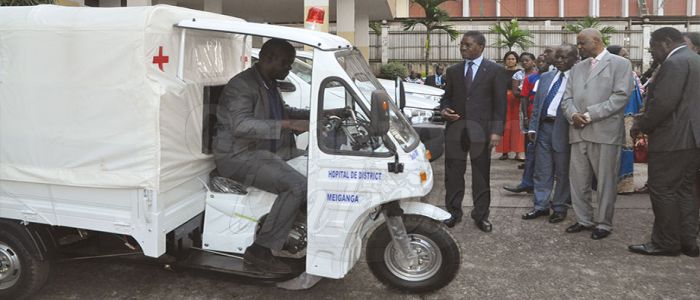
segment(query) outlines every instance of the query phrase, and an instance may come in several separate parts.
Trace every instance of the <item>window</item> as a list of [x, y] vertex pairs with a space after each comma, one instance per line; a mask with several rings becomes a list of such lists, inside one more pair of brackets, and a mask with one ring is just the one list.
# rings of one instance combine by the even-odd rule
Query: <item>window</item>
[[371, 135], [369, 112], [365, 106], [360, 103], [352, 91], [338, 78], [330, 78], [323, 82], [320, 93], [320, 101], [324, 116], [319, 118], [318, 139], [319, 146], [323, 152], [334, 154], [380, 156], [388, 157], [392, 155], [391, 151], [386, 147], [382, 137], [376, 137]]

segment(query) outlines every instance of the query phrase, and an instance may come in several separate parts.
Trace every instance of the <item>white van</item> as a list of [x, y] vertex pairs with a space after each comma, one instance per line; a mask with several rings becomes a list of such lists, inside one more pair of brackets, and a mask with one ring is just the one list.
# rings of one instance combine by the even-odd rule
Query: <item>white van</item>
[[[232, 17], [165, 5], [121, 8], [64, 7], [45, 5], [30, 7], [0, 7], [0, 299], [20, 299], [30, 295], [45, 283], [53, 258], [79, 255], [102, 255], [94, 250], [110, 246], [110, 255], [141, 255], [168, 263], [282, 282], [283, 287], [305, 288], [323, 278], [342, 278], [353, 268], [364, 248], [372, 274], [387, 285], [411, 292], [426, 292], [441, 288], [453, 280], [459, 268], [461, 254], [458, 245], [442, 222], [450, 214], [432, 205], [406, 200], [426, 195], [433, 186], [433, 171], [417, 134], [370, 71], [360, 52], [339, 36], [293, 28], [251, 23]], [[215, 167], [210, 153], [219, 93], [229, 79], [250, 66], [251, 36], [278, 38], [310, 46], [313, 50], [308, 153], [287, 162], [308, 178], [306, 215], [295, 223], [282, 253], [294, 271], [289, 274], [270, 274], [244, 265], [241, 254], [253, 242], [259, 223], [267, 215], [277, 195], [211, 175]], [[323, 111], [338, 104], [324, 101], [341, 93], [347, 113], [341, 117], [325, 117]]]

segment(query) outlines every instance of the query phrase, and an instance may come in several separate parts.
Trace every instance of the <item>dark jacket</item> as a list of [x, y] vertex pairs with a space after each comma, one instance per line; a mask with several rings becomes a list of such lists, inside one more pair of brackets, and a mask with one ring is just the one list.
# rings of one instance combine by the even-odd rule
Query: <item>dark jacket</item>
[[[281, 129], [281, 122], [271, 118], [268, 96], [263, 80], [256, 67], [254, 66], [233, 77], [223, 90], [217, 109], [216, 135], [214, 139], [214, 154], [218, 156], [224, 155], [235, 156], [244, 152], [260, 150], [270, 150], [272, 139], [278, 144], [279, 152], [285, 149], [296, 149], [293, 131]], [[283, 119], [309, 119], [309, 111], [291, 108], [282, 101], [283, 109]]]
[[484, 133], [503, 135], [506, 110], [506, 92], [507, 88], [506, 83], [503, 79], [503, 74], [504, 70], [502, 66], [484, 58], [473, 80], [468, 92], [465, 86], [464, 76], [465, 72], [465, 63], [463, 62], [450, 66], [446, 71], [447, 83], [445, 87], [445, 93], [441, 101], [441, 108], [449, 107], [455, 111], [460, 115], [460, 120], [447, 123], [448, 128], [453, 123], [463, 120], [475, 122], [484, 129]]
[[647, 88], [648, 92], [644, 115], [635, 119], [635, 126], [645, 133], [649, 135], [649, 152], [661, 152], [700, 148], [700, 56], [685, 47], [674, 53], [662, 63], [654, 79]]
[[446, 75], [443, 73], [441, 77], [441, 85], [437, 85], [436, 82], [436, 75], [432, 75], [428, 76], [427, 77], [424, 83], [426, 85], [435, 87], [439, 88], [443, 88], [445, 86], [446, 82]]

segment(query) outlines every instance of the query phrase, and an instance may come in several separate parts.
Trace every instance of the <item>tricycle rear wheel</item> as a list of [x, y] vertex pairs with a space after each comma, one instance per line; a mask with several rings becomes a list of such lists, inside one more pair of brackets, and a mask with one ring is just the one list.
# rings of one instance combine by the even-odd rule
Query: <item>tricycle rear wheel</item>
[[414, 293], [426, 293], [442, 288], [451, 282], [455, 277], [459, 269], [461, 258], [460, 250], [456, 241], [447, 228], [440, 222], [423, 216], [413, 215], [405, 215], [403, 219], [406, 230], [411, 242], [411, 246], [418, 253], [419, 261], [418, 265], [412, 266], [406, 265], [401, 258], [401, 253], [395, 246], [385, 223], [374, 231], [368, 240], [366, 250], [367, 262], [372, 273], [383, 283], [397, 289]]

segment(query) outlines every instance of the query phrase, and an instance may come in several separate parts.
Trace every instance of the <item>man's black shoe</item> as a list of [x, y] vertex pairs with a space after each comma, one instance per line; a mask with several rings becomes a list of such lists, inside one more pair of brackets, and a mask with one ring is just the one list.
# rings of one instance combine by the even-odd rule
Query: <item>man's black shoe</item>
[[577, 223], [574, 224], [568, 227], [565, 231], [568, 233], [577, 233], [586, 230], [590, 230], [593, 228], [589, 226], [585, 226], [577, 222]]
[[561, 222], [565, 220], [567, 215], [565, 214], [567, 213], [561, 213], [555, 212], [550, 216], [549, 221], [549, 223], [553, 223], [552, 224]]
[[591, 235], [591, 239], [595, 240], [599, 240], [605, 238], [610, 235], [611, 232], [607, 230], [599, 228], [595, 228], [592, 233]]
[[534, 192], [534, 187], [527, 187], [520, 185], [516, 186], [518, 187], [512, 187], [506, 186], [502, 187], [507, 191], [515, 193], [520, 193], [525, 192], [530, 193], [530, 194]]
[[529, 220], [537, 218], [541, 216], [547, 216], [550, 214], [549, 210], [541, 210], [533, 209], [527, 213], [523, 215], [522, 214], [522, 219], [527, 220]]
[[475, 225], [482, 231], [488, 233], [492, 231], [492, 224], [486, 219], [484, 219], [480, 221], [475, 221]]
[[676, 250], [671, 250], [660, 248], [656, 246], [652, 243], [646, 243], [648, 244], [632, 245], [628, 247], [630, 252], [646, 255], [661, 256], [676, 256], [680, 255], [680, 251]]
[[461, 221], [461, 216], [450, 215], [452, 216], [448, 219], [443, 221], [443, 222], [448, 228], [452, 228], [458, 223]]
[[255, 243], [247, 248], [243, 256], [244, 262], [247, 265], [252, 265], [261, 270], [262, 271], [275, 274], [288, 274], [292, 271], [290, 267], [286, 264], [273, 256], [270, 249], [256, 244]]
[[700, 249], [697, 244], [693, 244], [695, 245], [687, 245], [689, 246], [683, 245], [681, 247], [681, 253], [682, 253], [687, 256], [692, 257], [699, 257], [700, 255]]

